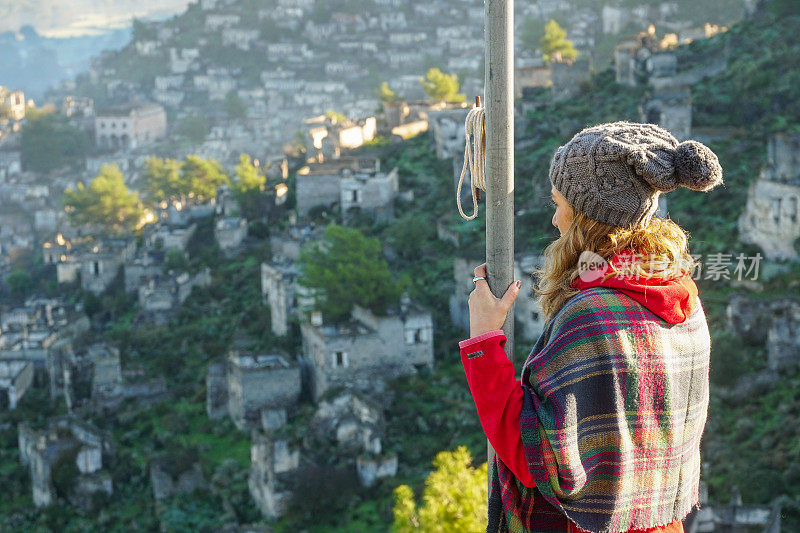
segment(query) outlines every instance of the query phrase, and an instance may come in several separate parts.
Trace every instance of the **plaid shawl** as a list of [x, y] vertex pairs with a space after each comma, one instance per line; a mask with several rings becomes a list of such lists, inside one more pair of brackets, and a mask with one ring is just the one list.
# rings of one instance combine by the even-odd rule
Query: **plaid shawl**
[[496, 455], [491, 468], [488, 532], [507, 531], [519, 532], [564, 531], [564, 516], [583, 530], [596, 533], [612, 533], [655, 527], [683, 519], [699, 501], [700, 443], [707, 416], [710, 338], [704, 310], [699, 303], [685, 322], [671, 325], [625, 294], [603, 286], [586, 289], [571, 298], [546, 326], [522, 369], [523, 406], [520, 416], [522, 442], [528, 466], [537, 488], [526, 488]]

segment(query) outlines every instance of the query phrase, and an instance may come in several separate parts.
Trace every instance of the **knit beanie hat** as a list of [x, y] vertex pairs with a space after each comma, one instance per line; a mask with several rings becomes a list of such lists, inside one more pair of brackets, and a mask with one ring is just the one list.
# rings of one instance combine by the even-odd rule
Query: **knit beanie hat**
[[706, 145], [694, 140], [680, 142], [668, 131], [654, 124], [620, 121], [598, 125], [581, 130], [566, 144], [557, 149], [551, 161], [549, 176], [551, 182], [574, 208], [594, 220], [612, 225], [630, 228], [646, 226], [657, 209], [660, 194], [684, 186], [693, 190], [706, 192], [723, 183], [721, 166], [717, 157]]

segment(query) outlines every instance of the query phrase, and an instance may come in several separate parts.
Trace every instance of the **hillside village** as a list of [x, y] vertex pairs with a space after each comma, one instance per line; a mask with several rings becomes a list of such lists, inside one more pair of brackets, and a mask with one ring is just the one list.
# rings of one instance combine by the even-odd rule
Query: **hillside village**
[[[467, 303], [473, 269], [484, 253], [481, 222], [463, 223], [453, 204], [464, 159], [466, 102], [427, 99], [419, 79], [432, 67], [457, 73], [467, 100], [482, 91], [483, 7], [473, 2], [352, 2], [200, 0], [166, 23], [135, 23], [133, 40], [123, 51], [99, 55], [89, 72], [62, 84], [48, 95], [63, 130], [86, 136], [81, 162], [32, 170], [26, 127], [42, 117], [20, 89], [0, 89], [0, 198], [0, 279], [4, 280], [0, 324], [0, 476], [13, 496], [0, 505], [1, 529], [133, 528], [250, 531], [297, 530], [310, 527], [316, 498], [330, 506], [330, 521], [314, 530], [389, 530], [392, 486], [421, 482], [435, 451], [467, 441], [480, 457], [486, 444], [452, 347], [468, 333]], [[528, 290], [514, 305], [519, 360], [545, 325], [530, 290], [542, 248], [553, 235], [547, 210], [537, 199], [551, 150], [585, 123], [608, 116], [660, 124], [682, 139], [694, 138], [720, 148], [731, 194], [715, 220], [730, 230], [711, 237], [695, 204], [680, 192], [663, 199], [658, 212], [684, 223], [696, 237], [706, 270], [697, 274], [714, 333], [719, 333], [715, 402], [737, 404], [736, 396], [776, 394], [792, 413], [800, 363], [800, 234], [799, 116], [786, 112], [787, 124], [757, 123], [759, 137], [736, 150], [743, 126], [709, 121], [709, 84], [727, 81], [744, 56], [734, 44], [748, 26], [771, 24], [766, 3], [745, 2], [746, 19], [732, 28], [681, 20], [677, 1], [629, 9], [620, 4], [571, 9], [568, 2], [541, 0], [520, 6], [519, 20], [569, 11], [568, 35], [579, 52], [578, 60], [546, 62], [535, 49], [520, 52], [516, 69], [519, 232], [514, 274]], [[687, 531], [779, 531], [800, 524], [800, 504], [790, 491], [800, 486], [789, 457], [800, 438], [792, 427], [772, 428], [776, 463], [789, 470], [773, 498], [745, 486], [724, 421], [737, 416], [734, 408], [712, 403], [721, 420], [710, 427], [701, 507], [685, 524]], [[304, 286], [310, 247], [332, 237], [331, 225], [376, 238], [380, 256], [402, 287], [384, 308], [355, 305], [341, 318], [323, 307], [325, 289]], [[63, 199], [115, 171], [149, 205], [131, 226], [78, 220]], [[154, 176], [174, 162], [172, 179], [192, 175], [204, 189], [153, 197]], [[600, 41], [614, 41], [609, 70], [593, 61]], [[237, 188], [252, 170], [260, 183], [243, 193]], [[747, 165], [725, 166], [729, 153], [748, 156]], [[375, 94], [383, 80], [396, 95], [382, 98]], [[472, 202], [466, 183], [461, 192], [464, 206]], [[755, 355], [740, 355], [742, 341]], [[332, 485], [310, 483], [324, 476]]]

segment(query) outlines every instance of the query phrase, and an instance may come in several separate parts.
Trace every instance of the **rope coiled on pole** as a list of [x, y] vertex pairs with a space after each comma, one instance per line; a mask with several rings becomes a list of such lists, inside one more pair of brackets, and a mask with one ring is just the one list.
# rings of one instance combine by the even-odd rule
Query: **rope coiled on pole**
[[[485, 108], [477, 106], [469, 111], [465, 123], [465, 154], [464, 163], [457, 187], [457, 204], [460, 215], [467, 220], [473, 220], [478, 215], [478, 201], [481, 190], [486, 191], [485, 176]], [[461, 204], [461, 190], [466, 171], [469, 164], [473, 206], [473, 214], [469, 216], [464, 213]], [[470, 137], [474, 147], [470, 148]]]

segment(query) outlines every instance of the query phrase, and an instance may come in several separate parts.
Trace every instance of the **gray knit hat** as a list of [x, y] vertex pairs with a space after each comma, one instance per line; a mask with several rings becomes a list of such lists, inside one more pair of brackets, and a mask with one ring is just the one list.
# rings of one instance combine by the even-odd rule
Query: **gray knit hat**
[[587, 128], [578, 133], [566, 144], [557, 149], [551, 161], [549, 176], [551, 182], [575, 209], [597, 221], [612, 225], [626, 227], [645, 227], [658, 208], [658, 198], [662, 192], [670, 192], [680, 186], [704, 192], [722, 184], [722, 169], [716, 155], [706, 145], [694, 140], [680, 142], [668, 131], [654, 124], [622, 121], [602, 124]]

